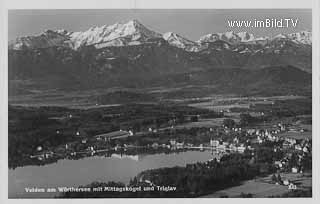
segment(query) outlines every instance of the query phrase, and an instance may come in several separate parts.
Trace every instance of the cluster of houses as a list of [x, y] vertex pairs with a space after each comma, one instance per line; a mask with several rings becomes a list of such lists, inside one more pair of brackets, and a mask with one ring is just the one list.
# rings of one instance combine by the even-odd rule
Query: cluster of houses
[[[310, 153], [310, 148], [311, 142], [308, 140], [298, 140], [294, 138], [290, 137], [281, 138], [276, 134], [286, 131], [294, 131], [293, 129], [287, 128], [284, 124], [280, 123], [273, 127], [272, 130], [264, 129], [266, 130], [258, 129], [243, 129], [239, 127], [229, 128], [223, 127], [225, 133], [231, 133], [229, 132], [237, 133], [233, 140], [228, 142], [220, 140], [210, 139], [209, 146], [205, 146], [201, 144], [197, 147], [192, 144], [182, 142], [178, 142], [176, 139], [172, 139], [166, 144], [159, 144], [155, 141], [151, 146], [152, 148], [156, 148], [160, 147], [172, 149], [192, 148], [198, 148], [202, 149], [207, 148], [213, 148], [223, 152], [226, 151], [236, 151], [242, 153], [247, 149], [252, 150], [254, 149], [246, 142], [250, 141], [244, 142], [240, 135], [243, 133], [251, 138], [251, 143], [257, 143], [261, 144], [267, 141], [282, 141], [282, 149], [293, 149], [299, 152], [299, 159], [302, 159], [304, 153]], [[114, 139], [126, 138], [134, 135], [132, 130], [124, 131], [126, 130], [119, 130], [94, 136], [96, 141], [102, 141], [109, 142]], [[38, 158], [39, 160], [43, 160], [49, 158], [53, 156], [53, 152], [46, 152], [42, 150], [42, 147], [38, 147], [36, 155], [31, 155], [30, 158]], [[75, 136], [81, 139], [81, 144], [86, 144], [88, 139], [87, 134], [81, 129], [75, 132]], [[286, 162], [285, 158], [281, 161], [275, 162], [275, 165], [280, 169], [284, 168]], [[157, 133], [157, 128], [149, 128], [147, 132]], [[292, 168], [292, 172], [297, 172], [301, 170], [297, 166], [296, 168]], [[70, 145], [66, 144], [64, 149], [68, 150]], [[92, 149], [87, 149], [87, 151], [95, 152], [92, 146]], [[60, 134], [60, 130], [56, 130], [56, 134]], [[70, 113], [67, 118], [71, 118], [73, 117]], [[117, 146], [113, 148], [116, 150], [121, 146]], [[210, 128], [210, 132], [214, 132], [212, 128]], [[200, 117], [198, 116], [191, 116], [194, 117]], [[241, 139], [241, 143], [239, 139]]]
[[[277, 142], [281, 140], [283, 141], [282, 146], [282, 148], [286, 149], [291, 148], [305, 152], [309, 152], [310, 147], [309, 140], [307, 139], [301, 139], [299, 140], [289, 135], [284, 137], [280, 137], [276, 134], [282, 133], [280, 132], [288, 131], [290, 134], [290, 130], [293, 131], [293, 128], [289, 128], [287, 131], [287, 129], [283, 124], [279, 123], [280, 124], [276, 125], [276, 129], [270, 130], [268, 131], [267, 129], [263, 130], [257, 129], [248, 129], [246, 133], [251, 136], [255, 135], [257, 139], [252, 141], [260, 144], [267, 141]], [[298, 132], [304, 131], [302, 132], [306, 131], [302, 129]], [[294, 129], [296, 133], [298, 130]]]
[[[292, 156], [292, 152], [298, 155], [298, 162], [297, 166], [290, 167], [290, 171], [293, 173], [302, 173], [303, 169], [301, 164], [303, 159], [306, 154], [310, 153], [311, 149], [311, 141], [308, 139], [297, 139], [289, 134], [283, 137], [278, 137], [280, 136], [276, 135], [282, 132], [289, 131], [301, 132], [303, 131], [292, 128], [288, 128], [280, 123], [276, 125], [274, 129], [270, 131], [266, 130], [261, 130], [251, 129], [247, 130], [247, 135], [256, 136], [256, 142], [260, 144], [269, 141], [276, 142], [281, 141], [281, 148], [284, 150], [288, 150], [283, 159], [279, 161], [275, 161], [274, 165], [280, 170], [288, 169], [288, 162]], [[280, 147], [274, 149], [275, 153]]]
[[296, 190], [297, 189], [297, 185], [287, 179], [283, 181], [281, 182], [283, 183], [280, 183], [276, 182], [276, 185], [280, 185], [281, 184], [288, 187], [289, 190]]
[[[307, 140], [301, 140], [293, 146], [292, 147], [292, 151], [288, 151], [282, 159], [278, 161], [275, 161], [274, 164], [278, 170], [284, 170], [290, 168], [290, 171], [293, 173], [303, 173], [303, 167], [302, 163], [306, 156], [307, 155], [310, 153], [310, 148], [311, 142]], [[293, 151], [297, 157], [297, 163], [293, 166], [289, 166], [289, 162], [291, 159], [293, 155]]]
[[94, 136], [96, 139], [96, 140], [100, 140], [109, 141], [114, 139], [125, 138], [132, 136], [133, 136], [133, 132], [130, 130], [128, 131], [121, 130], [117, 131], [106, 133], [101, 134]]
[[275, 126], [273, 130], [269, 130], [267, 129], [263, 130], [259, 129], [248, 129], [246, 133], [247, 135], [252, 136], [256, 136], [256, 142], [260, 144], [266, 141], [271, 141], [273, 142], [278, 141], [281, 139], [276, 135], [282, 132], [286, 131], [286, 126], [280, 123], [279, 124]]
[[278, 176], [273, 175], [272, 177], [272, 181], [276, 183], [273, 184], [278, 185], [282, 185], [287, 186], [289, 190], [295, 190], [297, 189], [297, 185], [293, 183], [293, 182], [288, 179], [282, 179], [278, 173]]
[[30, 155], [31, 160], [32, 159], [36, 159], [35, 158], [39, 160], [40, 161], [42, 161], [46, 159], [52, 158], [54, 155], [55, 154], [51, 151], [44, 151], [42, 147], [43, 146], [37, 146], [36, 151], [38, 152], [34, 155]]
[[170, 145], [166, 145], [166, 147], [174, 149], [191, 148], [196, 148], [201, 150], [206, 149], [215, 149], [223, 152], [228, 150], [231, 151], [237, 151], [242, 153], [247, 149], [253, 150], [254, 149], [249, 146], [244, 145], [246, 144], [238, 143], [238, 141], [236, 137], [234, 141], [235, 142], [230, 143], [225, 141], [219, 140], [215, 140], [211, 139], [209, 143], [209, 146], [205, 146], [204, 144], [200, 144], [199, 146], [194, 146], [193, 144], [181, 142], [176, 141], [176, 139], [170, 139], [169, 144]]
[[210, 142], [210, 146], [215, 148], [219, 150], [225, 151], [228, 150], [233, 151], [237, 151], [241, 153], [242, 153], [247, 149], [252, 150], [254, 149], [250, 147], [252, 146], [246, 146], [245, 144], [241, 143], [239, 143], [239, 141], [237, 137], [235, 137], [233, 141], [234, 142], [229, 143], [229, 142], [219, 140], [215, 140], [211, 139]]

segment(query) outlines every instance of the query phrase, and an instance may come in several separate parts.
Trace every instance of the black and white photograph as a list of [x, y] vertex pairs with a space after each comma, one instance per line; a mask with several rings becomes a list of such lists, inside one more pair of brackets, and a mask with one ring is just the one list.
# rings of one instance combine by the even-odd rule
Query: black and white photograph
[[8, 9], [7, 69], [8, 85], [8, 136], [8, 162], [4, 165], [8, 172], [8, 199], [35, 198], [59, 199], [70, 198], [293, 198], [297, 197], [312, 198], [313, 162], [313, 120], [312, 9], [211, 9]]

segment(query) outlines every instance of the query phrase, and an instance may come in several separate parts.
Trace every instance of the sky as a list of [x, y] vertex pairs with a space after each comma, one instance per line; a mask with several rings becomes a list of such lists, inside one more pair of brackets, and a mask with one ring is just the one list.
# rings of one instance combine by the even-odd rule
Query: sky
[[[197, 9], [193, 10], [180, 9], [161, 9], [157, 10], [147, 9], [142, 10], [136, 9], [131, 9], [85, 10], [75, 9], [73, 10], [61, 9], [59, 10], [9, 10], [8, 15], [8, 40], [13, 40], [19, 37], [38, 34], [48, 29], [54, 30], [63, 29], [70, 31], [84, 31], [94, 26], [111, 25], [117, 22], [126, 22], [132, 19], [136, 19], [150, 29], [160, 33], [171, 32], [177, 33], [191, 40], [197, 40], [205, 34], [231, 31], [240, 32], [245, 31], [253, 34], [257, 37], [267, 36], [271, 37], [281, 33], [286, 34], [305, 30], [312, 31], [312, 13], [311, 9], [229, 9], [225, 10], [221, 9], [217, 9], [201, 10]], [[265, 20], [266, 18], [273, 19], [283, 19], [285, 18], [298, 19], [297, 26], [288, 28], [239, 28], [235, 29], [228, 26], [228, 20]]]

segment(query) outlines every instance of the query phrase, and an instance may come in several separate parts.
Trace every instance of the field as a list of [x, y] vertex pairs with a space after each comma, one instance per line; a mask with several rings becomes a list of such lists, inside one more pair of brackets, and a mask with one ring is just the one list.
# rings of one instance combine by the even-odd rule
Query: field
[[310, 131], [306, 132], [286, 132], [279, 134], [279, 137], [287, 138], [286, 137], [297, 139], [312, 139], [312, 132], [308, 132]]
[[261, 97], [239, 97], [230, 95], [220, 96], [222, 95], [219, 95], [215, 96], [203, 98], [205, 99], [205, 101], [201, 101], [201, 99], [197, 99], [201, 102], [196, 103], [194, 102], [188, 105], [199, 108], [211, 109], [217, 111], [225, 111], [229, 110], [233, 108], [248, 109], [253, 105], [260, 104], [272, 104], [276, 101], [283, 101], [287, 100], [302, 99], [306, 97], [300, 96], [290, 96], [292, 95], [284, 96]]
[[[263, 197], [276, 196], [280, 196], [290, 191], [287, 186], [281, 185], [277, 185], [271, 182], [271, 174], [269, 176], [257, 179], [253, 179], [245, 182], [238, 186], [233, 187], [222, 190], [203, 197], [206, 198], [215, 198], [228, 196], [229, 197], [239, 197], [243, 194], [252, 194], [253, 197]], [[311, 174], [308, 173], [304, 174], [300, 174], [286, 173], [284, 174], [280, 174], [282, 179], [287, 179], [296, 184], [299, 189], [311, 188], [312, 184], [312, 179]]]
[[[223, 120], [226, 118], [211, 118], [209, 119], [201, 119], [197, 122], [189, 122], [184, 124], [178, 125], [176, 127], [177, 129], [182, 128], [188, 128], [199, 127], [197, 128], [204, 127], [208, 128], [212, 127], [221, 126], [223, 124]], [[237, 122], [239, 122], [239, 120], [235, 118], [234, 120]]]

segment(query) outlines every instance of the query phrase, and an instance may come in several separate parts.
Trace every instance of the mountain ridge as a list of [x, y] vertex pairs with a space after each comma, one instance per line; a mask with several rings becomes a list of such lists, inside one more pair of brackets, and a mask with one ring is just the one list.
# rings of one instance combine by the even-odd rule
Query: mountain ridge
[[39, 48], [43, 48], [53, 46], [57, 46], [70, 47], [76, 50], [83, 46], [88, 46], [93, 45], [97, 48], [101, 48], [111, 46], [126, 46], [147, 43], [148, 40], [153, 39], [162, 38], [166, 40], [172, 45], [186, 50], [187, 51], [197, 52], [207, 48], [206, 43], [211, 43], [220, 40], [233, 44], [249, 43], [258, 44], [265, 44], [277, 39], [282, 38], [293, 41], [298, 44], [312, 45], [312, 33], [308, 31], [304, 31], [283, 35], [285, 34], [280, 34], [272, 38], [268, 37], [263, 37], [255, 38], [253, 34], [246, 32], [241, 32], [237, 33], [230, 31], [223, 33], [211, 33], [200, 37], [198, 41], [193, 41], [172, 32], [168, 32], [163, 34], [153, 31], [149, 29], [137, 20], [133, 19], [125, 23], [117, 23], [108, 26], [106, 25], [92, 27], [85, 31], [81, 32], [69, 32], [65, 30], [55, 30], [57, 31], [48, 30], [38, 35], [22, 37], [18, 38], [9, 44], [9, 49], [16, 49], [16, 50], [28, 48], [32, 49]]
[[[218, 88], [213, 91], [231, 91], [241, 87], [252, 91], [281, 89], [293, 92], [297, 89], [299, 93], [307, 87], [312, 73], [312, 44], [310, 32], [303, 32], [287, 35], [278, 35], [271, 40], [267, 38], [256, 38], [251, 34], [244, 32], [237, 33], [233, 32], [222, 34], [210, 35], [202, 39], [202, 42], [194, 42], [176, 33], [170, 32], [163, 34], [150, 30], [135, 19], [126, 23], [120, 23], [110, 26], [92, 27], [84, 32], [69, 32], [65, 30], [48, 30], [36, 36], [19, 38], [16, 43], [10, 44], [8, 52], [8, 73], [10, 92], [16, 89], [24, 93], [30, 89], [50, 89], [58, 87], [65, 90], [74, 89], [88, 89], [118, 87], [151, 87], [155, 86], [199, 84], [203, 85], [207, 82]], [[274, 67], [279, 67], [275, 71]], [[197, 76], [199, 80], [193, 78]]]

